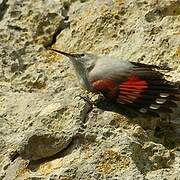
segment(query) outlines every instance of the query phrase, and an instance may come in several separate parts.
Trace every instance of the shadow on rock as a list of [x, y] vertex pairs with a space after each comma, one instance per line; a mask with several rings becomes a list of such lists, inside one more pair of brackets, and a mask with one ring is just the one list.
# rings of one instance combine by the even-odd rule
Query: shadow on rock
[[[101, 97], [97, 99], [95, 103], [96, 107], [102, 110], [107, 111], [111, 111], [122, 115], [127, 117], [131, 122], [132, 123], [140, 125], [143, 129], [147, 130], [151, 130], [154, 132], [152, 141], [163, 144], [166, 147], [170, 149], [178, 147], [180, 144], [180, 112], [177, 111], [171, 115], [170, 114], [159, 116], [158, 114], [154, 113], [144, 115], [139, 113], [137, 113], [136, 109], [131, 109], [125, 106], [126, 105], [122, 105], [115, 103], [113, 103]], [[178, 103], [178, 107], [180, 106]]]

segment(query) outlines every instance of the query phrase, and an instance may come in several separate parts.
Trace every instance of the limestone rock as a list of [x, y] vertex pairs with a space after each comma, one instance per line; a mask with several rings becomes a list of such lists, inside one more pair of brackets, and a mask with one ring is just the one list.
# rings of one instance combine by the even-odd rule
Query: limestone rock
[[72, 139], [72, 135], [68, 134], [66, 134], [66, 132], [57, 133], [59, 132], [51, 132], [39, 130], [34, 131], [36, 132], [30, 132], [30, 133], [26, 135], [18, 148], [17, 152], [18, 152], [20, 156], [24, 159], [32, 160], [36, 160], [41, 159], [52, 156], [60, 152], [64, 149], [71, 143]]
[[[112, 179], [179, 179], [180, 158], [179, 151], [179, 129], [180, 115], [179, 107], [170, 119], [170, 124], [163, 119], [132, 119], [105, 109], [92, 108], [88, 103], [76, 96], [81, 95], [86, 96], [86, 92], [81, 90], [72, 67], [66, 58], [48, 50], [49, 46], [69, 52], [88, 51], [99, 54], [111, 54], [122, 59], [170, 67], [172, 71], [167, 71], [165, 78], [175, 82], [179, 81], [180, 73], [180, 40], [179, 36], [180, 12], [179, 0], [166, 0], [162, 1], [152, 0], [107, 0], [103, 1], [91, 0], [42, 0], [38, 1], [28, 0], [0, 0], [0, 125], [0, 179]], [[87, 94], [92, 97], [92, 94]]]

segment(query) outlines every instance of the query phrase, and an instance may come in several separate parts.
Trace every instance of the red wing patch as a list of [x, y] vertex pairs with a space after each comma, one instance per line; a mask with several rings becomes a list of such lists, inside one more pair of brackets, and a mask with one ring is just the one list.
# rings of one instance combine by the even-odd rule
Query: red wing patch
[[119, 84], [111, 80], [96, 80], [91, 82], [94, 89], [97, 91], [101, 92], [104, 96], [108, 98], [115, 99], [120, 103], [133, 103], [137, 98], [141, 97], [141, 93], [146, 89], [147, 89], [147, 82], [135, 76], [130, 76], [128, 79], [119, 85]]
[[131, 76], [127, 79], [128, 80], [124, 82], [119, 85], [119, 87], [120, 93], [118, 97], [120, 102], [125, 103], [133, 103], [137, 98], [141, 97], [141, 93], [146, 89], [147, 89], [148, 85], [147, 87], [147, 82], [144, 80], [143, 80], [136, 76]]
[[93, 87], [96, 91], [100, 91], [101, 93], [107, 97], [112, 98], [117, 98], [117, 97], [119, 93], [119, 88], [118, 84], [114, 82], [111, 80], [96, 80], [92, 82], [91, 82]]

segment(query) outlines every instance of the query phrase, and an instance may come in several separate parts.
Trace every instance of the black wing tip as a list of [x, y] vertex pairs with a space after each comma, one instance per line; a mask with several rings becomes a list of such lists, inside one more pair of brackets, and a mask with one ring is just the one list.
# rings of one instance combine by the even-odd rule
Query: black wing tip
[[161, 70], [171, 70], [173, 69], [169, 67], [168, 64], [164, 64], [159, 66], [151, 64], [147, 64], [136, 62], [132, 62], [131, 60], [131, 64], [133, 64], [133, 65], [145, 68], [149, 68]]

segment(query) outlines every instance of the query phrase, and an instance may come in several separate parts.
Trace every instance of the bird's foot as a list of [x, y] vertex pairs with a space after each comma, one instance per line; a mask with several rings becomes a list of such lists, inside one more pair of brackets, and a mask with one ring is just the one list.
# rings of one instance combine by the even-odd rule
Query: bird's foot
[[91, 106], [94, 107], [92, 106], [96, 106], [96, 99], [95, 101], [91, 100], [91, 99], [88, 95], [84, 96], [80, 95], [78, 95], [74, 97], [77, 98], [78, 96], [78, 98], [83, 100]]

